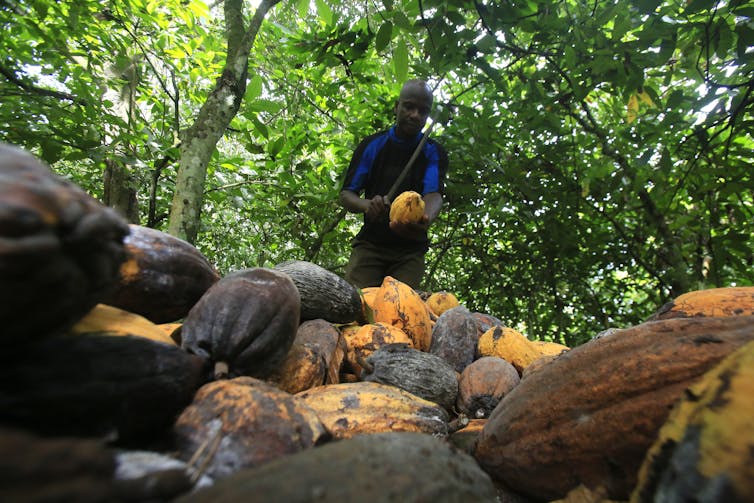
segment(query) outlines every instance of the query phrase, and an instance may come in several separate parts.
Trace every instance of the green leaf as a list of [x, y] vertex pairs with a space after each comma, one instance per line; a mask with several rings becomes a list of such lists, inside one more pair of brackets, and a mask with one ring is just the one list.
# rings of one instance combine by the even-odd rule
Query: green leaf
[[188, 5], [189, 10], [197, 17], [201, 18], [205, 18], [209, 17], [209, 11], [206, 2], [202, 1], [190, 1]]
[[324, 0], [315, 0], [315, 4], [317, 9], [318, 17], [324, 21], [325, 25], [331, 25], [333, 21], [333, 12]]
[[752, 6], [747, 4], [740, 7], [734, 9], [734, 11], [736, 15], [745, 17], [754, 18], [754, 6]]
[[406, 44], [403, 39], [399, 39], [394, 48], [393, 53], [393, 67], [396, 79], [399, 82], [403, 82], [407, 79], [408, 71], [408, 52]]
[[296, 7], [297, 12], [300, 18], [306, 18], [309, 12], [310, 0], [298, 0]]
[[402, 11], [395, 11], [393, 17], [395, 25], [404, 30], [409, 31], [412, 29], [412, 24], [406, 16]]
[[285, 142], [285, 137], [281, 136], [271, 142], [267, 144], [267, 151], [273, 158], [277, 156], [282, 150], [284, 146]]
[[688, 14], [696, 13], [704, 10], [708, 10], [712, 8], [715, 4], [717, 0], [692, 0], [685, 9], [684, 12]]
[[269, 139], [269, 130], [267, 126], [260, 121], [256, 116], [256, 114], [250, 114], [249, 118], [254, 126], [254, 127], [265, 139]]
[[262, 78], [258, 75], [254, 75], [250, 80], [247, 86], [247, 89], [244, 98], [245, 102], [252, 102], [261, 95], [263, 86], [263, 82]]
[[382, 51], [388, 44], [392, 38], [393, 26], [392, 22], [386, 20], [380, 27], [378, 31], [376, 36], [375, 49], [378, 52]]
[[662, 2], [662, 0], [634, 0], [632, 3], [638, 8], [640, 12], [647, 14], [654, 13], [657, 8]]

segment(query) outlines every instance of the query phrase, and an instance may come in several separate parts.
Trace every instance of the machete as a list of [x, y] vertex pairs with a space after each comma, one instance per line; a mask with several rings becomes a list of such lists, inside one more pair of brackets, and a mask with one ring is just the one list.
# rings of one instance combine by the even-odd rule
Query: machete
[[435, 123], [434, 119], [424, 132], [418, 145], [402, 171], [392, 186], [386, 197], [389, 202], [392, 202], [400, 186], [412, 167], [428, 138], [430, 132]]

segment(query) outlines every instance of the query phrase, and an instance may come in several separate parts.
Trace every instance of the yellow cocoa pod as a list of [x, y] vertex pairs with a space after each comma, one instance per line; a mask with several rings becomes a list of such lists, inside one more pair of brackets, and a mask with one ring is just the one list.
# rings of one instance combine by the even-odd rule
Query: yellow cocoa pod
[[126, 336], [130, 335], [142, 337], [175, 346], [176, 344], [168, 332], [146, 318], [140, 315], [104, 304], [98, 304], [86, 315], [73, 326], [70, 331], [75, 334], [100, 333], [105, 335]]
[[427, 298], [426, 303], [435, 315], [439, 316], [446, 311], [454, 307], [457, 307], [461, 304], [453, 293], [441, 291], [433, 293]]
[[405, 332], [411, 340], [415, 348], [422, 351], [429, 351], [432, 332], [432, 325], [427, 307], [419, 294], [406, 284], [397, 280], [391, 276], [387, 276], [375, 296], [373, 308], [375, 322], [381, 322], [395, 326]]
[[386, 432], [390, 431], [403, 432], [420, 432], [445, 436], [448, 431], [448, 414], [440, 405], [418, 397], [395, 386], [371, 382], [355, 382], [321, 386], [293, 395], [316, 412], [317, 416], [330, 434], [337, 439], [349, 438], [359, 434]]
[[395, 200], [391, 202], [389, 216], [391, 222], [406, 223], [419, 223], [422, 219], [424, 215], [425, 205], [424, 201], [419, 193], [412, 191], [407, 191], [400, 194]]
[[[754, 404], [751, 398], [754, 394], [754, 340], [738, 348], [686, 389], [681, 400], [677, 403], [659, 432], [653, 446], [649, 449], [639, 472], [639, 481], [630, 499], [632, 503], [657, 501], [658, 494], [670, 494], [682, 501], [751, 501], [754, 494]], [[706, 494], [706, 498], [699, 498], [698, 494]]]
[[539, 351], [540, 355], [545, 356], [556, 356], [560, 354], [564, 351], [568, 351], [570, 348], [567, 346], [558, 343], [546, 341], [534, 340], [536, 341], [530, 341], [533, 346]]
[[371, 307], [373, 306], [375, 296], [380, 287], [367, 287], [361, 289], [362, 301]]
[[494, 326], [482, 334], [478, 342], [478, 352], [480, 357], [485, 356], [495, 356], [504, 359], [513, 365], [520, 375], [526, 367], [542, 355], [535, 345], [522, 334], [511, 327]]

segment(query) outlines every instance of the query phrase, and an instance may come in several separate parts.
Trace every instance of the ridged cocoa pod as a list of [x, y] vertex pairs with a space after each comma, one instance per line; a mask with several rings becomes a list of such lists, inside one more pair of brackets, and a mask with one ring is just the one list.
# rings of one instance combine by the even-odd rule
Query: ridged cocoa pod
[[119, 441], [127, 444], [142, 445], [167, 432], [180, 411], [190, 403], [195, 392], [206, 380], [208, 371], [205, 361], [175, 346], [136, 336], [116, 336], [91, 333], [48, 337], [28, 343], [22, 355], [5, 352], [0, 358], [0, 421], [49, 435], [103, 436], [115, 434]]
[[389, 218], [390, 222], [407, 223], [420, 223], [425, 213], [425, 203], [421, 195], [414, 191], [405, 191], [398, 195], [391, 203], [389, 213]]
[[465, 306], [458, 306], [445, 311], [439, 316], [433, 328], [429, 353], [436, 355], [444, 359], [459, 373], [475, 359], [478, 339], [477, 326], [472, 314]]
[[519, 492], [540, 500], [560, 499], [580, 483], [592, 489], [604, 486], [610, 499], [626, 500], [636, 483], [639, 467], [674, 405], [684, 394], [689, 385], [731, 353], [754, 338], [754, 316], [674, 319], [648, 322], [595, 339], [564, 353], [520, 382], [495, 408], [483, 430], [476, 447], [475, 456], [488, 473]]
[[406, 344], [391, 344], [381, 347], [366, 358], [364, 367], [361, 376], [362, 380], [395, 386], [423, 399], [439, 404], [449, 411], [453, 411], [458, 393], [458, 377], [452, 366], [440, 357], [411, 348]]
[[332, 436], [338, 439], [349, 438], [360, 434], [393, 431], [408, 431], [428, 433], [443, 436], [448, 434], [448, 413], [441, 406], [393, 386], [370, 382], [356, 382], [327, 385], [314, 388], [295, 395], [315, 411], [325, 427]]
[[334, 273], [316, 264], [305, 261], [287, 261], [274, 266], [274, 270], [280, 271], [289, 275], [299, 291], [301, 299], [301, 321], [321, 319], [334, 323], [348, 323], [361, 320], [363, 318], [361, 297], [355, 287]]
[[181, 347], [214, 362], [216, 378], [246, 376], [264, 379], [271, 375], [283, 361], [291, 347], [299, 326], [300, 306], [299, 292], [290, 277], [283, 272], [262, 268], [252, 268], [229, 274], [213, 285], [201, 298], [190, 311], [181, 328]]
[[326, 384], [337, 384], [339, 380], [339, 374], [346, 350], [344, 341], [339, 330], [329, 322], [321, 319], [305, 321], [299, 326], [295, 340], [284, 361], [267, 380], [274, 383], [284, 391], [294, 394], [314, 387]]
[[373, 306], [374, 320], [392, 325], [399, 328], [405, 332], [413, 342], [414, 347], [422, 351], [428, 351], [430, 347], [432, 334], [432, 325], [428, 308], [417, 292], [408, 285], [390, 276], [386, 276], [374, 297]]
[[262, 466], [242, 471], [209, 487], [181, 497], [178, 503], [234, 503], [246, 501], [262, 501], [291, 503], [328, 502], [410, 503], [429, 502], [463, 502], [490, 503], [500, 501], [491, 480], [468, 455], [455, 449], [446, 442], [428, 435], [416, 433], [384, 433], [366, 435], [331, 443], [272, 461]]
[[29, 153], [6, 144], [0, 144], [0, 317], [3, 321], [1, 344], [15, 344], [50, 333], [64, 331], [101, 301], [117, 281], [119, 267], [125, 257], [123, 238], [128, 232], [127, 223], [113, 210], [104, 206], [75, 185], [54, 174]]
[[240, 377], [232, 379], [211, 382], [199, 389], [191, 404], [179, 415], [174, 427], [175, 439], [182, 459], [189, 460], [203, 444], [207, 447], [204, 455], [208, 461], [206, 473], [215, 479], [226, 477], [243, 468], [258, 466], [274, 459], [310, 448], [329, 439], [324, 427], [311, 409], [289, 394], [268, 383], [249, 377]]
[[111, 293], [105, 298], [104, 303], [142, 316], [157, 324], [172, 322], [185, 317], [193, 306], [201, 297], [220, 277], [213, 265], [190, 243], [155, 229], [131, 224], [129, 233], [125, 238], [126, 259], [120, 268], [119, 279]]

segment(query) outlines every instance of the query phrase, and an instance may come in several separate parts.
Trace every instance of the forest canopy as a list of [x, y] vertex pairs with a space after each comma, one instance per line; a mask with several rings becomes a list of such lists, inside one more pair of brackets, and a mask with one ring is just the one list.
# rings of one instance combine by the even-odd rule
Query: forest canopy
[[424, 78], [436, 89], [432, 136], [443, 143], [451, 156], [443, 211], [433, 226], [424, 291], [451, 291], [471, 310], [492, 314], [531, 338], [576, 345], [609, 328], [638, 324], [673, 297], [695, 289], [752, 284], [754, 255], [752, 159], [754, 155], [754, 6], [746, 1], [585, 0], [431, 0], [350, 2], [265, 0], [257, 4], [240, 0], [138, 0], [61, 2], [4, 0], [0, 6], [0, 140], [26, 149], [133, 222], [166, 231], [193, 242], [224, 274], [245, 267], [270, 267], [288, 259], [309, 260], [341, 275], [360, 219], [339, 207], [337, 196], [352, 150], [362, 137], [389, 126], [400, 85], [408, 78]]

